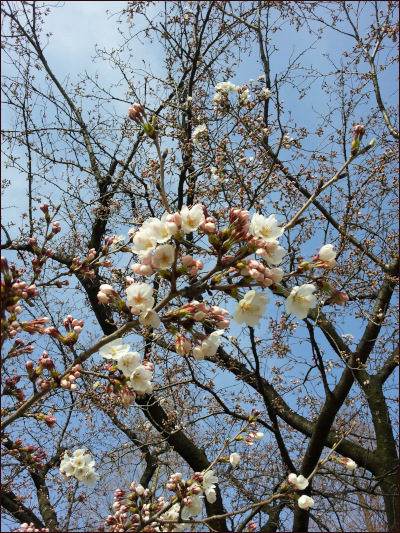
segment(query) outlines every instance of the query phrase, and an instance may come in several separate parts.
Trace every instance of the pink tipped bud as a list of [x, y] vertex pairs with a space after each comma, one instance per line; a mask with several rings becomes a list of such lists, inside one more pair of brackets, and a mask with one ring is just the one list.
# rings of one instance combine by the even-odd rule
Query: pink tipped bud
[[183, 265], [188, 267], [193, 265], [194, 261], [194, 259], [192, 255], [186, 255], [181, 258], [181, 262]]
[[99, 292], [97, 295], [98, 300], [102, 303], [107, 304], [109, 301], [109, 299], [107, 295], [102, 292]]
[[130, 267], [134, 274], [140, 275], [141, 274], [141, 270], [140, 270], [142, 265], [137, 263], [134, 264], [130, 266], [132, 267]]
[[54, 428], [57, 421], [55, 417], [53, 416], [45, 416], [43, 419], [47, 426], [51, 428]]
[[148, 265], [140, 265], [140, 274], [144, 276], [151, 276], [153, 273], [154, 272], [152, 268]]

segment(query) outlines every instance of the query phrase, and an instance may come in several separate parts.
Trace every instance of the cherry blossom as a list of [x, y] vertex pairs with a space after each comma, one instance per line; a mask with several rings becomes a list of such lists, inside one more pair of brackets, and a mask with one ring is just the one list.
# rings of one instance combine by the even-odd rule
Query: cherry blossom
[[150, 382], [154, 375], [143, 365], [138, 365], [130, 377], [130, 381], [132, 389], [137, 392], [146, 393], [150, 393], [152, 390], [152, 386]]
[[265, 248], [261, 248], [255, 252], [259, 255], [270, 265], [278, 265], [282, 262], [283, 258], [286, 254], [285, 249], [279, 245], [278, 241], [271, 241], [273, 242], [268, 242]]
[[100, 356], [101, 356], [107, 359], [112, 359], [117, 360], [124, 355], [129, 351], [130, 346], [123, 343], [122, 339], [117, 339], [113, 341], [100, 348], [99, 352]]
[[181, 516], [183, 520], [187, 519], [191, 516], [196, 516], [201, 513], [202, 507], [202, 496], [192, 494], [190, 497], [184, 498], [183, 503], [185, 504], [181, 512]]
[[286, 301], [286, 310], [287, 314], [293, 313], [297, 318], [302, 319], [306, 318], [308, 313], [309, 309], [316, 306], [317, 301], [316, 296], [312, 294], [316, 289], [313, 284], [306, 284], [301, 286], [295, 286], [292, 290], [289, 296]]
[[134, 311], [140, 311], [153, 308], [154, 303], [154, 299], [152, 296], [153, 292], [153, 288], [149, 285], [145, 283], [133, 283], [126, 289], [127, 299], [130, 306]]
[[100, 478], [99, 474], [95, 472], [94, 468], [95, 462], [90, 455], [85, 453], [84, 449], [79, 449], [73, 452], [73, 457], [70, 457], [66, 452], [60, 464], [60, 468], [59, 470], [64, 480], [68, 480], [72, 476], [85, 485], [91, 488], [94, 488], [95, 482]]
[[239, 464], [240, 460], [240, 456], [238, 453], [234, 452], [230, 455], [229, 460], [230, 464], [231, 462], [232, 467], [236, 467]]
[[307, 510], [309, 510], [310, 507], [314, 506], [314, 499], [306, 495], [302, 495], [298, 500], [297, 502], [299, 507], [302, 509]]
[[206, 356], [210, 357], [214, 355], [217, 351], [218, 347], [220, 344], [220, 340], [219, 336], [223, 334], [224, 330], [216, 330], [199, 345], [193, 349], [193, 356], [197, 361], [203, 360]]
[[139, 362], [141, 359], [141, 355], [137, 352], [128, 352], [122, 356], [118, 360], [118, 368], [122, 371], [125, 376], [130, 377], [135, 370], [139, 366]]
[[259, 293], [254, 290], [250, 290], [239, 302], [232, 318], [239, 324], [245, 323], [249, 326], [253, 327], [257, 325], [265, 312], [266, 306], [270, 300], [268, 296], [264, 293]]
[[139, 323], [145, 326], [150, 326], [155, 329], [159, 327], [161, 322], [159, 317], [155, 311], [151, 309], [147, 309], [142, 312], [139, 317]]
[[202, 204], [195, 204], [190, 210], [187, 206], [183, 206], [180, 212], [182, 219], [182, 228], [185, 234], [190, 233], [194, 231], [204, 222], [205, 218]]
[[132, 240], [133, 244], [131, 251], [136, 254], [142, 254], [148, 251], [154, 250], [157, 244], [157, 239], [155, 235], [150, 230], [146, 230], [140, 229], [134, 236]]
[[336, 257], [336, 253], [333, 249], [333, 245], [331, 244], [327, 244], [322, 247], [319, 252], [318, 256], [321, 261], [328, 261], [328, 262], [335, 259]]
[[194, 144], [200, 147], [202, 146], [198, 139], [200, 135], [206, 131], [207, 131], [207, 126], [204, 124], [197, 126], [194, 130], [192, 135], [192, 139]]
[[288, 477], [288, 481], [295, 489], [296, 490], [304, 490], [309, 484], [308, 480], [301, 475], [297, 476], [296, 474], [291, 473]]
[[175, 247], [169, 243], [164, 245], [160, 246], [155, 250], [154, 255], [152, 261], [153, 267], [157, 269], [169, 269], [173, 265], [175, 257]]
[[277, 227], [278, 222], [274, 214], [270, 215], [267, 220], [262, 214], [255, 213], [252, 218], [250, 224], [250, 233], [256, 237], [262, 238], [265, 242], [275, 242], [283, 233], [283, 228]]

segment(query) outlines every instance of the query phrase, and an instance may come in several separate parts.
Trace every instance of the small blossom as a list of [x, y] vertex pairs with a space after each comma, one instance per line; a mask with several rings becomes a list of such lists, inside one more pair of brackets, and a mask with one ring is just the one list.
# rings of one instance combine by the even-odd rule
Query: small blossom
[[240, 460], [240, 455], [235, 452], [230, 455], [229, 460], [232, 466], [235, 467], [239, 464]]
[[139, 362], [141, 358], [140, 354], [136, 352], [127, 352], [118, 359], [118, 368], [122, 371], [125, 376], [130, 377], [135, 370], [139, 366]]
[[336, 257], [336, 253], [333, 249], [333, 245], [332, 244], [328, 244], [323, 246], [320, 250], [318, 255], [319, 259], [319, 260], [328, 262], [334, 260]]
[[161, 322], [159, 317], [155, 311], [151, 309], [147, 309], [142, 312], [139, 317], [139, 323], [145, 326], [150, 326], [155, 329], [159, 327]]
[[286, 254], [285, 249], [279, 245], [278, 241], [274, 241], [272, 242], [268, 242], [265, 248], [258, 249], [256, 253], [262, 257], [269, 265], [278, 265], [282, 262], [283, 258]]
[[200, 147], [202, 146], [200, 142], [199, 141], [199, 136], [206, 131], [207, 131], [207, 126], [204, 124], [197, 126], [194, 130], [192, 134], [192, 139], [194, 144]]
[[137, 392], [146, 393], [151, 393], [152, 387], [150, 381], [153, 377], [153, 374], [142, 365], [139, 365], [130, 376], [130, 381], [132, 389]]
[[302, 495], [298, 500], [297, 502], [299, 507], [307, 511], [310, 507], [314, 506], [314, 499], [306, 495]]
[[202, 507], [201, 496], [195, 495], [189, 496], [191, 497], [183, 499], [184, 507], [182, 508], [181, 515], [182, 519], [187, 519], [191, 516], [196, 516], [201, 513]]
[[182, 218], [182, 228], [185, 234], [190, 233], [198, 229], [199, 226], [204, 222], [205, 218], [203, 210], [203, 206], [199, 204], [195, 204], [190, 210], [186, 205], [182, 207], [180, 214]]
[[113, 341], [100, 348], [99, 352], [100, 356], [101, 356], [107, 359], [112, 359], [117, 360], [128, 352], [130, 346], [123, 343], [122, 339], [117, 339]]
[[175, 247], [170, 244], [166, 244], [156, 248], [153, 258], [152, 263], [154, 268], [163, 270], [168, 269], [173, 265], [175, 257]]
[[271, 91], [268, 88], [264, 87], [261, 92], [261, 95], [266, 99], [270, 98], [272, 95]]
[[153, 288], [149, 285], [145, 283], [133, 283], [126, 288], [127, 299], [129, 304], [132, 309], [140, 311], [153, 308], [154, 303], [154, 299], [152, 296], [153, 292]]
[[301, 475], [297, 476], [296, 474], [291, 473], [288, 477], [288, 482], [293, 486], [295, 490], [304, 490], [309, 484], [308, 480]]
[[306, 318], [308, 313], [309, 309], [316, 306], [317, 301], [315, 295], [311, 294], [315, 291], [315, 286], [311, 284], [307, 284], [300, 286], [295, 286], [292, 290], [289, 296], [286, 301], [286, 310], [287, 314], [293, 313], [297, 318], [302, 319]]
[[259, 293], [254, 290], [250, 290], [238, 304], [233, 316], [233, 318], [238, 324], [242, 324], [244, 322], [249, 326], [256, 326], [265, 312], [266, 306], [270, 301], [268, 296], [264, 293]]
[[283, 228], [277, 227], [278, 222], [276, 219], [274, 214], [269, 216], [267, 220], [262, 214], [255, 213], [252, 218], [250, 224], [250, 232], [253, 236], [258, 237], [266, 242], [275, 242], [283, 233]]

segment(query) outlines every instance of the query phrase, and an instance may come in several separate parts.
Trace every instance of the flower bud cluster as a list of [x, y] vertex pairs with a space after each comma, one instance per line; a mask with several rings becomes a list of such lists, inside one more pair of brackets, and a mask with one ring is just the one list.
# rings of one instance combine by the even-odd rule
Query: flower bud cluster
[[223, 309], [218, 306], [212, 306], [208, 308], [203, 302], [193, 300], [176, 310], [169, 311], [164, 319], [166, 327], [172, 323], [183, 326], [186, 330], [190, 330], [194, 326], [196, 322], [206, 323], [217, 328], [226, 328], [229, 324], [229, 320], [225, 317], [229, 315], [229, 311]]
[[[243, 438], [243, 436], [239, 436], [234, 440], [243, 441], [247, 444], [247, 445], [252, 446], [254, 445], [255, 441], [262, 440], [264, 433], [258, 431], [258, 427], [254, 422], [250, 422], [249, 426], [248, 426], [250, 430]], [[260, 411], [254, 411], [253, 415], [251, 416], [249, 420], [255, 420], [256, 418], [260, 413]]]
[[13, 396], [21, 403], [25, 402], [26, 398], [24, 393], [22, 389], [16, 387], [17, 383], [21, 380], [21, 375], [14, 375], [14, 376], [6, 379], [4, 388], [2, 392], [3, 395], [8, 395]]
[[188, 269], [187, 273], [195, 277], [198, 273], [200, 269], [201, 271], [204, 267], [203, 261], [199, 260], [195, 260], [192, 255], [186, 255], [182, 257], [181, 256], [180, 262], [181, 260], [182, 265]]
[[81, 376], [80, 371], [81, 368], [79, 364], [78, 364], [73, 367], [72, 368], [70, 374], [62, 379], [60, 385], [62, 388], [71, 390], [72, 391], [76, 391], [78, 388], [78, 384], [75, 383], [76, 379], [77, 379]]
[[1, 271], [3, 279], [1, 281], [1, 304], [2, 316], [6, 310], [11, 314], [10, 323], [16, 319], [16, 315], [22, 313], [22, 307], [18, 304], [21, 299], [26, 301], [28, 305], [33, 306], [31, 299], [35, 298], [38, 294], [35, 284], [29, 285], [20, 279], [20, 278], [25, 271], [25, 269], [21, 269], [17, 270], [14, 264], [8, 265], [8, 261], [5, 257], [1, 257]]
[[112, 507], [115, 511], [114, 515], [109, 515], [105, 521], [105, 526], [109, 528], [108, 531], [113, 532], [126, 531], [125, 526], [126, 522], [129, 516], [129, 523], [133, 526], [144, 520], [149, 520], [150, 516], [156, 512], [162, 509], [163, 503], [161, 504], [157, 499], [157, 503], [153, 504], [145, 503], [150, 493], [149, 489], [146, 489], [141, 485], [134, 482], [130, 485], [130, 493], [118, 488], [114, 493], [114, 503]]
[[22, 439], [17, 439], [12, 445], [12, 447], [7, 453], [12, 456], [17, 458], [26, 464], [30, 467], [35, 468], [40, 470], [44, 468], [44, 463], [47, 459], [47, 453], [42, 449], [37, 450], [37, 447], [33, 445], [22, 446]]
[[247, 210], [231, 208], [230, 212], [228, 228], [222, 231], [220, 238], [221, 241], [225, 250], [229, 250], [233, 246], [239, 243], [249, 241], [252, 237], [249, 232], [250, 227], [248, 223], [249, 217], [249, 213]]
[[[94, 269], [90, 269], [90, 261], [89, 257], [81, 261], [78, 257], [72, 258], [72, 263], [70, 267], [70, 271], [75, 274], [79, 274], [93, 279], [97, 278], [96, 277]], [[89, 256], [94, 255], [89, 250]], [[105, 266], [103, 262], [104, 267]]]
[[[125, 302], [114, 289], [112, 285], [108, 284], [102, 284], [99, 289], [100, 289], [97, 295], [98, 300], [102, 303], [115, 306], [119, 311], [126, 314], [130, 317], [131, 313], [130, 309]], [[131, 277], [127, 276], [126, 279], [127, 286], [131, 285], [134, 281]]]
[[45, 533], [51, 531], [47, 528], [45, 528], [37, 529], [33, 523], [31, 522], [30, 524], [26, 523], [21, 524], [19, 528], [15, 530], [13, 530], [17, 533], [27, 533], [34, 532]]
[[71, 315], [69, 315], [63, 320], [63, 324], [67, 331], [68, 332], [73, 331], [74, 333], [79, 335], [82, 331], [82, 328], [84, 324], [85, 323], [81, 320], [74, 319]]
[[45, 333], [54, 338], [55, 338], [67, 346], [73, 346], [78, 340], [79, 335], [82, 331], [83, 324], [85, 323], [81, 320], [74, 319], [70, 314], [64, 319], [63, 324], [67, 331], [67, 336], [62, 335], [60, 331], [54, 326], [45, 329], [44, 332]]
[[157, 135], [154, 127], [155, 125], [155, 116], [153, 119], [153, 125], [148, 122], [146, 113], [142, 105], [138, 103], [134, 103], [131, 108], [128, 109], [129, 118], [139, 125], [148, 136], [152, 139], [155, 140]]
[[235, 267], [231, 267], [229, 271], [235, 276], [239, 275], [243, 277], [247, 283], [251, 283], [253, 280], [257, 282], [257, 285], [267, 287], [280, 282], [282, 279], [284, 274], [283, 270], [277, 267], [271, 269], [254, 259], [244, 260], [237, 263]]
[[6, 358], [9, 359], [15, 357], [17, 357], [23, 354], [32, 354], [34, 350], [34, 346], [30, 344], [26, 344], [26, 342], [19, 338], [15, 338], [13, 346], [9, 351]]

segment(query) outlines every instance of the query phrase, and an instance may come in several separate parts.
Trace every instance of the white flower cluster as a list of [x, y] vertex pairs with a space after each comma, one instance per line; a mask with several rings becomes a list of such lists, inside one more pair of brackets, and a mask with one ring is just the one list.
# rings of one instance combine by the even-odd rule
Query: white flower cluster
[[202, 146], [199, 140], [200, 135], [205, 133], [207, 130], [207, 126], [204, 124], [197, 126], [194, 130], [192, 134], [192, 139], [194, 144], [200, 147]]
[[[286, 252], [283, 247], [279, 246], [278, 238], [283, 234], [283, 229], [278, 226], [278, 222], [274, 214], [266, 218], [262, 214], [255, 213], [250, 222], [249, 231], [257, 240], [258, 250], [255, 252], [262, 257], [269, 265], [276, 265], [280, 264]], [[254, 290], [250, 290], [239, 302], [234, 314], [233, 319], [239, 324], [245, 323], [249, 326], [253, 327], [258, 325], [260, 319], [263, 315], [270, 300], [268, 296], [264, 293], [259, 293]], [[272, 269], [275, 270], [280, 270], [283, 277], [282, 269]], [[250, 275], [253, 273], [249, 270]], [[256, 272], [255, 274], [260, 275]]]
[[100, 477], [98, 473], [94, 469], [95, 461], [91, 459], [90, 455], [85, 453], [84, 449], [79, 449], [73, 452], [73, 457], [69, 457], [67, 453], [65, 453], [60, 465], [59, 471], [66, 482], [72, 475], [79, 481], [90, 488], [94, 488], [96, 482]]
[[139, 353], [129, 351], [130, 346], [123, 343], [122, 339], [117, 339], [100, 348], [99, 353], [104, 358], [117, 361], [117, 366], [129, 380], [128, 385], [136, 392], [143, 394], [150, 394], [153, 389], [152, 384], [149, 382], [153, 379], [152, 364], [146, 361], [140, 364], [141, 357]]
[[[177, 521], [173, 526], [173, 530], [169, 529], [170, 525], [163, 527], [155, 526], [154, 529], [156, 531], [164, 531], [183, 532], [185, 531], [187, 524], [183, 524], [178, 522], [179, 518], [180, 507], [180, 503], [175, 503], [173, 506], [160, 516], [160, 520]], [[164, 505], [164, 508], [171, 504], [167, 501]], [[201, 513], [201, 507], [200, 510]], [[200, 504], [201, 506], [201, 501]]]
[[126, 292], [128, 302], [131, 308], [132, 313], [139, 316], [139, 322], [144, 326], [150, 325], [151, 327], [156, 328], [160, 325], [160, 319], [157, 314], [152, 308], [154, 306], [153, 289], [151, 286], [145, 283], [133, 283], [127, 287]]
[[[234, 85], [232, 82], [227, 81], [218, 83], [215, 87], [216, 93], [213, 98], [213, 100], [216, 104], [220, 103], [230, 94], [238, 93], [239, 99], [244, 102], [250, 99], [250, 92], [247, 87], [247, 85], [239, 86]], [[259, 96], [264, 100], [269, 99], [272, 95], [271, 91], [267, 87], [263, 87]], [[254, 80], [250, 80], [251, 84]]]
[[157, 244], [161, 244], [166, 242], [178, 231], [178, 227], [175, 221], [165, 212], [161, 219], [158, 219], [154, 217], [147, 219], [143, 224], [139, 231], [135, 232], [134, 228], [130, 230], [129, 234], [134, 234], [132, 252], [136, 254], [142, 254], [147, 251], [151, 251], [156, 248]]

